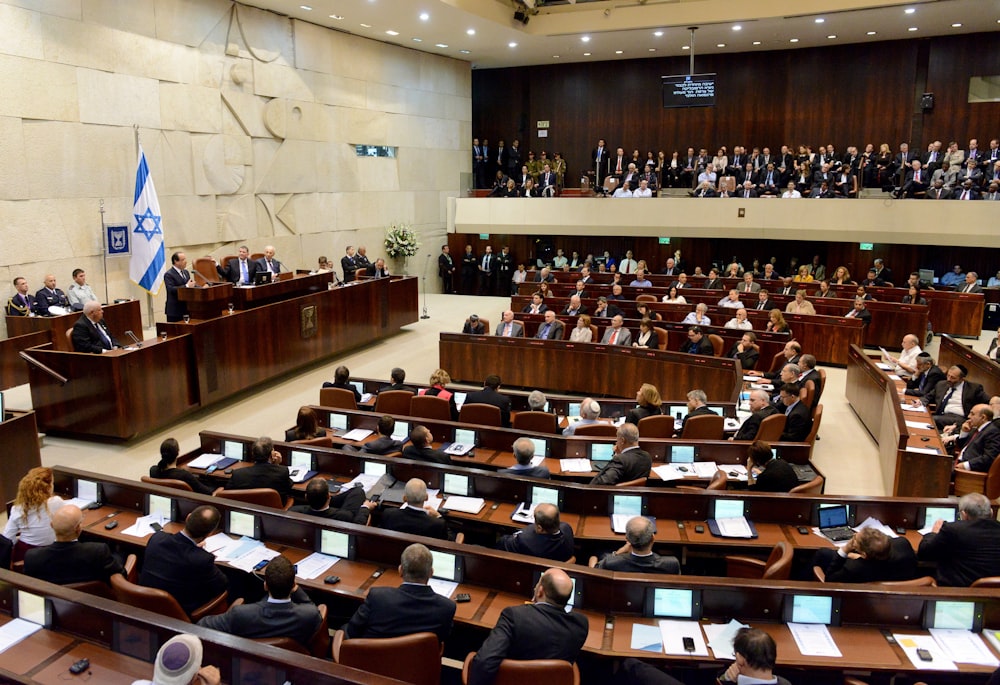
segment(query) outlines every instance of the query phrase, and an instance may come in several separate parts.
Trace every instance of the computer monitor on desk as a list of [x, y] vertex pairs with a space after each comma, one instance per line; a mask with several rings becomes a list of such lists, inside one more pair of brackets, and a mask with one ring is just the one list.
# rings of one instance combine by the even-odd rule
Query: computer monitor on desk
[[701, 590], [691, 589], [665, 588], [646, 588], [643, 615], [647, 617], [662, 618], [677, 618], [695, 620], [700, 620], [702, 613]]
[[793, 594], [783, 597], [783, 622], [790, 623], [821, 624], [831, 626], [840, 626], [840, 597], [800, 594]]
[[160, 515], [165, 522], [171, 522], [180, 520], [178, 502], [173, 498], [149, 493], [145, 494], [145, 511], [146, 515]]
[[253, 276], [253, 285], [257, 286], [271, 283], [273, 278], [272, 272], [268, 271], [257, 271]]
[[247, 537], [257, 540], [261, 540], [261, 517], [258, 515], [232, 510], [226, 512], [225, 523], [225, 532], [228, 534], [243, 537]]
[[316, 539], [315, 548], [322, 554], [350, 560], [355, 559], [355, 539], [353, 535], [333, 530], [319, 529], [316, 534]]
[[461, 583], [464, 577], [464, 573], [463, 558], [455, 554], [436, 550], [430, 550], [432, 556], [433, 572], [433, 577], [455, 582]]

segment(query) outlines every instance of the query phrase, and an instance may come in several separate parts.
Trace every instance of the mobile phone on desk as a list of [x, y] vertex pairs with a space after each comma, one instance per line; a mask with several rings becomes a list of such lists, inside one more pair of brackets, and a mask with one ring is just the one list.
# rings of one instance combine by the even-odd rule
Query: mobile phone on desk
[[695, 652], [695, 644], [693, 638], [689, 637], [683, 637], [682, 640], [683, 647], [686, 652]]
[[213, 465], [208, 466], [205, 471], [206, 474], [210, 474], [214, 473], [217, 469], [218, 468], [216, 464], [211, 464]]
[[930, 652], [926, 649], [922, 648], [918, 648], [916, 652], [918, 657], [921, 661], [928, 662], [933, 661], [933, 658]]

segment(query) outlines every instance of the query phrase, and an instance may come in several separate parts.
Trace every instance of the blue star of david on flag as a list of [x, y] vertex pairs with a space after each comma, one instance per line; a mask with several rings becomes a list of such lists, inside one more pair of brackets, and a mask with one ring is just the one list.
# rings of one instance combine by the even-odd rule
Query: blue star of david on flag
[[152, 294], [157, 294], [162, 284], [165, 271], [165, 256], [164, 237], [162, 229], [162, 216], [155, 190], [144, 153], [140, 144], [138, 154], [133, 211], [129, 226], [131, 234], [139, 234], [145, 237], [145, 241], [135, 239], [130, 264], [130, 278], [138, 285]]
[[[160, 227], [161, 217], [152, 213], [152, 210], [147, 207], [146, 212], [141, 215], [134, 215], [137, 223], [137, 226], [134, 232], [144, 235], [147, 240], [151, 240], [157, 235], [163, 235]], [[147, 219], [152, 222], [152, 228], [148, 228]]]

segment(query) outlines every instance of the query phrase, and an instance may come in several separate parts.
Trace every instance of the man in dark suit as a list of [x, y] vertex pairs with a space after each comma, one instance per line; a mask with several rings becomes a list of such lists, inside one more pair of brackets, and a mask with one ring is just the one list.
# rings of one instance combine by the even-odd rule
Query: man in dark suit
[[384, 415], [379, 418], [377, 425], [377, 431], [378, 437], [374, 440], [363, 443], [358, 448], [364, 453], [383, 455], [399, 451], [403, 448], [403, 442], [391, 438], [395, 428], [395, 420], [392, 416]]
[[931, 532], [922, 539], [917, 552], [920, 561], [937, 561], [936, 579], [939, 585], [948, 586], [966, 587], [980, 578], [1000, 575], [1000, 523], [993, 518], [990, 501], [980, 492], [963, 495], [959, 501], [959, 520], [952, 523], [935, 522]]
[[854, 306], [850, 311], [845, 314], [845, 318], [856, 318], [861, 320], [865, 328], [871, 323], [871, 312], [867, 308], [865, 299], [860, 297], [855, 297]]
[[638, 447], [639, 434], [637, 425], [629, 423], [625, 423], [618, 427], [613, 459], [589, 482], [594, 485], [614, 485], [620, 482], [625, 482], [648, 477], [651, 469], [651, 456]]
[[539, 339], [562, 340], [564, 335], [564, 324], [556, 318], [556, 314], [554, 310], [546, 310], [544, 313], [545, 320], [539, 327], [535, 337]]
[[598, 298], [597, 304], [591, 318], [611, 318], [622, 315], [622, 311], [617, 305], [609, 303], [608, 298], [604, 296]]
[[574, 293], [560, 314], [566, 316], [577, 316], [588, 313], [587, 307], [582, 304], [582, 296], [576, 293]]
[[753, 308], [759, 311], [769, 311], [775, 307], [774, 301], [770, 300], [768, 290], [762, 288], [758, 293], [758, 301]]
[[468, 394], [466, 398], [466, 404], [485, 404], [495, 406], [501, 411], [501, 423], [503, 427], [510, 428], [510, 416], [511, 404], [510, 399], [506, 397], [498, 392], [501, 382], [499, 375], [492, 374], [487, 376], [484, 382], [484, 389]]
[[940, 382], [945, 380], [945, 374], [935, 362], [934, 358], [926, 352], [922, 352], [917, 356], [916, 363], [917, 373], [912, 376], [906, 383], [905, 395], [922, 397]]
[[187, 260], [184, 252], [174, 252], [171, 257], [172, 267], [165, 272], [163, 282], [166, 289], [166, 295], [165, 312], [168, 322], [180, 322], [188, 312], [187, 303], [179, 300], [177, 292], [179, 288], [188, 287], [195, 287], [195, 283], [187, 269]]
[[479, 277], [479, 288], [478, 293], [481, 295], [493, 295], [495, 291], [497, 262], [491, 246], [487, 245], [478, 265]]
[[287, 467], [281, 464], [282, 458], [280, 453], [274, 450], [271, 438], [264, 436], [257, 439], [253, 444], [251, 449], [252, 465], [244, 468], [235, 469], [224, 489], [231, 490], [262, 488], [270, 488], [276, 490], [281, 498], [285, 500], [291, 495], [292, 485]]
[[679, 351], [692, 354], [700, 354], [710, 356], [714, 356], [714, 349], [708, 337], [700, 326], [695, 325], [689, 328], [687, 334], [687, 340], [681, 346]]
[[598, 562], [596, 567], [617, 572], [640, 573], [676, 574], [681, 572], [679, 561], [673, 556], [661, 556], [652, 551], [655, 531], [652, 522], [644, 516], [635, 516], [627, 522], [625, 531], [626, 543], [615, 552], [604, 557]]
[[820, 548], [814, 556], [813, 565], [824, 569], [826, 582], [861, 583], [909, 580], [917, 576], [917, 558], [909, 541], [903, 536], [892, 539], [876, 528], [866, 528], [859, 531], [843, 546], [836, 550]]
[[478, 269], [478, 260], [473, 250], [471, 245], [466, 245], [465, 252], [462, 257], [461, 276], [462, 285], [461, 294], [470, 295], [476, 294], [476, 290]]
[[704, 289], [715, 290], [723, 290], [723, 283], [719, 276], [718, 272], [714, 267], [709, 272], [708, 277], [704, 282], [702, 286]]
[[451, 463], [450, 456], [440, 450], [433, 447], [433, 438], [431, 432], [425, 426], [417, 425], [410, 431], [410, 444], [403, 449], [402, 457], [410, 459], [447, 465]]
[[799, 400], [799, 387], [793, 384], [787, 383], [780, 388], [780, 395], [781, 401], [785, 408], [786, 423], [781, 438], [781, 442], [800, 442], [806, 439], [812, 427], [812, 420], [808, 407]]
[[216, 262], [216, 269], [219, 276], [236, 285], [248, 285], [253, 283], [253, 277], [257, 270], [257, 262], [250, 260], [249, 255], [249, 248], [246, 246], [240, 246], [238, 250], [238, 257], [229, 260], [225, 265], [221, 265]]
[[79, 542], [78, 538], [82, 528], [83, 514], [77, 506], [66, 504], [51, 515], [51, 526], [55, 533], [55, 542], [50, 545], [29, 549], [24, 556], [24, 574], [60, 585], [93, 581], [109, 583], [111, 575], [123, 573], [122, 565], [113, 557], [107, 544], [100, 542]]
[[345, 249], [345, 254], [341, 259], [342, 270], [344, 275], [343, 279], [346, 283], [355, 280], [356, 274], [359, 269], [355, 247], [349, 244]]
[[524, 337], [524, 332], [523, 325], [519, 322], [514, 321], [514, 315], [512, 310], [505, 310], [502, 316], [502, 320], [497, 326], [495, 332], [495, 336], [510, 337]]
[[225, 575], [216, 567], [214, 556], [199, 545], [217, 529], [221, 517], [219, 511], [210, 504], [198, 507], [188, 515], [183, 530], [173, 535], [162, 531], [153, 534], [147, 544], [139, 580], [139, 585], [160, 589], [170, 593], [188, 614], [226, 590], [228, 584]]
[[88, 301], [84, 306], [83, 313], [74, 325], [71, 336], [73, 347], [76, 352], [99, 354], [122, 346], [113, 337], [103, 319], [103, 306], [97, 301]]
[[497, 473], [503, 473], [541, 479], [549, 479], [551, 476], [549, 469], [544, 466], [532, 466], [532, 462], [534, 455], [534, 444], [529, 438], [519, 438], [514, 441], [512, 449], [517, 463], [513, 466], [505, 469], [500, 469]]
[[404, 489], [404, 506], [397, 508], [388, 508], [382, 512], [380, 527], [388, 530], [440, 539], [448, 539], [448, 532], [446, 523], [439, 512], [426, 504], [428, 496], [426, 483], [418, 478], [408, 480]]
[[748, 490], [762, 492], [788, 492], [799, 484], [798, 479], [790, 464], [779, 457], [775, 457], [769, 443], [762, 441], [756, 440], [748, 447], [746, 465], [748, 476]]
[[354, 487], [343, 489], [335, 496], [331, 496], [327, 480], [323, 478], [314, 478], [309, 481], [306, 490], [306, 504], [293, 506], [290, 511], [335, 520], [356, 523], [364, 526], [368, 520], [372, 503], [366, 501], [364, 487]]
[[554, 659], [574, 663], [588, 635], [589, 627], [587, 619], [581, 614], [565, 611], [565, 607], [572, 597], [574, 583], [562, 569], [550, 568], [544, 572], [534, 589], [533, 603], [507, 607], [501, 613], [496, 625], [487, 637], [471, 662], [469, 684], [474, 685], [491, 685], [503, 659], [521, 660]]
[[496, 545], [498, 550], [558, 561], [566, 561], [574, 556], [574, 539], [572, 530], [569, 524], [560, 521], [559, 510], [555, 505], [543, 503], [534, 507], [534, 523], [512, 534], [503, 536]]
[[957, 292], [973, 294], [983, 292], [982, 287], [978, 285], [978, 273], [971, 271], [965, 275], [965, 283], [955, 288]]
[[33, 296], [28, 293], [28, 281], [23, 277], [17, 277], [13, 280], [13, 284], [17, 292], [8, 301], [5, 307], [5, 311], [8, 316], [29, 316], [33, 314], [35, 310], [35, 300]]
[[759, 432], [761, 422], [766, 418], [777, 413], [777, 409], [770, 403], [770, 399], [765, 391], [758, 389], [750, 391], [749, 405], [752, 412], [751, 416], [746, 419], [732, 440], [754, 440]]
[[948, 369], [945, 380], [939, 382], [918, 401], [925, 406], [934, 405], [933, 419], [940, 430], [949, 425], [961, 424], [976, 404], [989, 404], [989, 397], [980, 384], [966, 381], [967, 369], [961, 365], [954, 365]]
[[605, 178], [610, 172], [610, 164], [611, 156], [606, 146], [604, 139], [600, 139], [596, 148], [592, 151], [591, 158], [591, 169], [595, 170], [595, 183], [598, 188], [602, 187]]
[[399, 367], [394, 367], [390, 373], [390, 380], [393, 382], [388, 386], [383, 388], [378, 392], [397, 390], [405, 391], [416, 394], [416, 390], [412, 387], [404, 384], [406, 374], [405, 370]]
[[44, 287], [38, 290], [35, 295], [35, 301], [36, 313], [43, 315], [48, 314], [49, 307], [55, 306], [70, 309], [70, 304], [68, 298], [64, 292], [56, 286], [56, 276], [49, 274], [44, 277]]
[[364, 602], [356, 611], [348, 623], [343, 626], [347, 638], [391, 638], [421, 632], [434, 632], [442, 643], [449, 637], [456, 608], [455, 602], [434, 592], [427, 584], [433, 573], [433, 559], [428, 547], [416, 542], [403, 550], [398, 570], [403, 582], [398, 588], [374, 587], [369, 589]]
[[[1000, 451], [1000, 429], [993, 420], [995, 415], [989, 405], [980, 404], [973, 407], [968, 419], [961, 427], [960, 434], [953, 439], [957, 451], [955, 469], [968, 471], [987, 472]], [[949, 436], [945, 436], [945, 441], [950, 442], [949, 438], [960, 432], [956, 431]], [[945, 433], [950, 432], [953, 426], [945, 427]]]
[[294, 567], [286, 557], [280, 555], [270, 560], [264, 570], [264, 588], [268, 595], [257, 602], [230, 607], [225, 613], [203, 617], [197, 625], [247, 638], [289, 637], [305, 647], [321, 625], [322, 617], [310, 598], [296, 583]]
[[497, 295], [504, 296], [511, 292], [513, 274], [516, 268], [512, 255], [508, 246], [503, 246], [499, 254], [496, 255], [497, 289]]
[[689, 418], [708, 415], [717, 416], [719, 415], [709, 409], [707, 405], [707, 395], [703, 390], [695, 389], [688, 392], [686, 396], [687, 400], [688, 413], [684, 417], [680, 431], [678, 431], [678, 435], [682, 434]]
[[439, 276], [442, 280], [442, 289], [443, 293], [454, 293], [453, 277], [456, 269], [452, 258], [450, 254], [450, 249], [448, 245], [441, 245], [441, 253], [438, 258], [438, 272]]
[[269, 271], [275, 276], [281, 272], [282, 266], [281, 262], [275, 259], [275, 248], [270, 245], [264, 247], [264, 257], [257, 260], [257, 271]]

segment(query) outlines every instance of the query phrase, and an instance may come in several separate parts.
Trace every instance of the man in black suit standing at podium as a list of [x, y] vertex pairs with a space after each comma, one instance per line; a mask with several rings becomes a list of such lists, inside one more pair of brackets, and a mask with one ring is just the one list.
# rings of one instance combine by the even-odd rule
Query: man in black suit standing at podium
[[186, 268], [187, 262], [185, 252], [174, 252], [171, 258], [172, 266], [164, 275], [163, 282], [167, 289], [166, 296], [165, 312], [168, 322], [180, 322], [188, 312], [187, 303], [178, 298], [177, 289], [185, 287], [195, 287], [195, 283]]
[[114, 339], [103, 319], [103, 309], [101, 303], [91, 300], [84, 305], [83, 314], [74, 325], [71, 336], [73, 347], [76, 352], [100, 354], [121, 346]]

